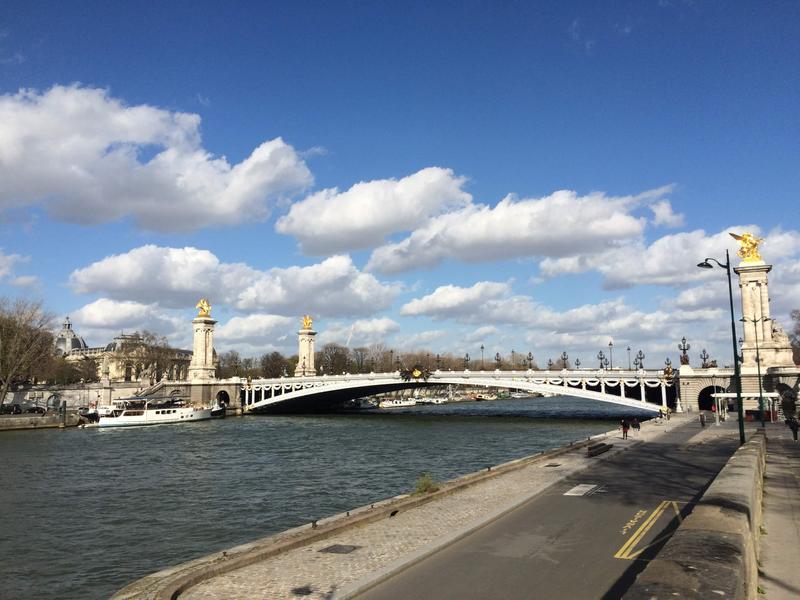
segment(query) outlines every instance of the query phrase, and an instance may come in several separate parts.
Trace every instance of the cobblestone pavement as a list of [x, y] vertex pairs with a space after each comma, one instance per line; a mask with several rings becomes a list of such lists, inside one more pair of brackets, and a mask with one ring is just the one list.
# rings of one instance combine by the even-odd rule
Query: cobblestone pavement
[[[577, 449], [563, 454], [552, 460], [537, 461], [515, 470], [493, 477], [444, 497], [400, 513], [390, 518], [349, 529], [327, 539], [298, 548], [249, 566], [214, 577], [191, 588], [182, 594], [181, 599], [194, 600], [332, 598], [359, 580], [392, 564], [407, 561], [416, 554], [449, 541], [532, 497], [558, 481], [585, 468], [593, 462], [623, 451], [633, 444], [654, 439], [670, 428], [687, 422], [696, 416], [690, 415], [673, 415], [672, 421], [644, 423], [640, 432], [623, 441], [620, 433], [612, 433], [606, 441], [614, 444], [613, 450], [599, 457], [587, 458], [585, 449]], [[319, 551], [336, 544], [358, 547], [349, 554], [324, 553]], [[715, 429], [713, 425], [701, 433], [708, 435]], [[545, 467], [552, 463], [558, 463], [558, 467]]]

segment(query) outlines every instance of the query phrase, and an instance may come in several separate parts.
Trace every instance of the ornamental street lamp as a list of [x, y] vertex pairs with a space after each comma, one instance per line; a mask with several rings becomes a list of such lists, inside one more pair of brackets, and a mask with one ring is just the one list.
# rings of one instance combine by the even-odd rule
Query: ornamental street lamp
[[496, 368], [498, 370], [500, 369], [501, 363], [501, 357], [498, 351], [495, 356]]
[[630, 372], [631, 368], [631, 350], [630, 346], [627, 347], [628, 363], [628, 369]]
[[598, 352], [597, 359], [599, 360], [600, 364], [600, 369], [603, 369], [603, 366], [606, 359], [605, 356], [604, 352], [602, 350]]
[[610, 364], [608, 359], [607, 357], [603, 359], [603, 368], [607, 370], [608, 368], [609, 370], [609, 364]]
[[[686, 342], [686, 338], [683, 337], [678, 347], [681, 352], [680, 361], [681, 365], [689, 365], [689, 361], [688, 352], [691, 346]], [[707, 268], [713, 268], [710, 264]]]
[[763, 317], [756, 319], [743, 317], [740, 321], [753, 323], [755, 334], [756, 359], [759, 388], [759, 417], [762, 428], [765, 426], [763, 400], [763, 392], [761, 371], [760, 364], [759, 344], [757, 323], [770, 321], [772, 319], [768, 317]]
[[390, 356], [389, 365], [389, 369], [391, 369], [394, 361], [394, 351], [392, 350], [389, 351]]
[[552, 359], [548, 359], [548, 371], [552, 369], [553, 363]]
[[643, 370], [644, 368], [644, 363], [643, 363], [645, 356], [641, 349], [640, 349], [637, 354], [637, 358], [639, 362], [639, 368]]
[[563, 351], [561, 356], [562, 364], [562, 368], [567, 369], [568, 356], [566, 351]]
[[[713, 268], [709, 261], [713, 261], [720, 267], [725, 269], [727, 273], [729, 291], [730, 317], [734, 365], [734, 382], [736, 391], [740, 445], [745, 443], [743, 407], [741, 392], [741, 376], [739, 362], [739, 358], [736, 343], [737, 336], [735, 328], [733, 299], [730, 262], [729, 252], [726, 249], [726, 262], [723, 264], [717, 260], [712, 258], [707, 258], [697, 266], [701, 268]], [[683, 356], [680, 364], [688, 364], [683, 362]], [[685, 338], [682, 339], [683, 345], [685, 345]]]
[[483, 342], [480, 347], [481, 353], [481, 370], [484, 370], [484, 350], [485, 348]]
[[638, 358], [639, 357], [635, 357], [633, 362], [634, 368], [635, 366], [638, 371], [640, 368], [640, 362]]
[[708, 360], [710, 357], [707, 352], [705, 348], [703, 348], [700, 354], [701, 364], [701, 368], [708, 368]]
[[613, 340], [610, 340], [608, 344], [609, 352], [609, 356], [610, 368], [613, 369]]
[[437, 371], [440, 370], [441, 360], [440, 354], [437, 353], [436, 358], [436, 365]]
[[531, 352], [530, 351], [527, 355], [528, 369], [532, 369], [532, 366], [533, 356]]
[[515, 352], [512, 348], [511, 353], [511, 367], [513, 371], [515, 368]]
[[464, 370], [468, 370], [470, 360], [469, 353], [466, 353], [464, 359]]
[[580, 366], [581, 362], [579, 358], [576, 358], [574, 362], [575, 362], [575, 367], [578, 371], [580, 368]]

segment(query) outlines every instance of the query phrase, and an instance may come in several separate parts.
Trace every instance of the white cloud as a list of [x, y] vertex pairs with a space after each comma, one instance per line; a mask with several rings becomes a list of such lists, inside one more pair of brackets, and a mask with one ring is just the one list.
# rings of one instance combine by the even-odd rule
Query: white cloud
[[296, 315], [302, 312], [314, 315], [339, 316], [357, 316], [371, 314], [389, 307], [401, 289], [402, 285], [394, 283], [382, 283], [372, 275], [358, 270], [349, 256], [340, 255], [330, 257], [315, 265], [282, 269], [275, 268], [262, 273], [237, 294], [235, 304], [238, 309], [250, 311], [266, 310], [280, 314]]
[[275, 347], [292, 334], [297, 327], [297, 319], [289, 317], [265, 314], [254, 314], [234, 317], [216, 328], [215, 339], [228, 346], [244, 343], [256, 346], [264, 346]]
[[672, 187], [668, 186], [633, 196], [611, 197], [598, 192], [579, 197], [574, 191], [558, 191], [544, 198], [519, 200], [509, 195], [495, 206], [471, 205], [433, 218], [405, 239], [379, 247], [372, 254], [366, 269], [386, 273], [394, 273], [436, 264], [446, 259], [456, 259], [471, 262], [479, 262], [518, 257], [571, 257], [583, 254], [603, 252], [621, 245], [627, 240], [640, 239], [646, 225], [646, 219], [631, 214], [634, 209], [671, 191]]
[[500, 331], [497, 327], [488, 325], [487, 326], [478, 327], [478, 328], [464, 336], [464, 340], [468, 342], [483, 342], [487, 339], [498, 334]]
[[352, 348], [371, 345], [379, 343], [386, 343], [387, 337], [400, 329], [399, 324], [390, 318], [384, 317], [382, 318], [358, 320], [351, 323], [333, 323], [326, 325], [319, 335], [319, 346], [329, 343], [335, 343]]
[[84, 306], [70, 314], [76, 330], [82, 336], [99, 344], [104, 344], [123, 331], [129, 332], [147, 330], [166, 337], [173, 343], [186, 345], [191, 338], [191, 324], [185, 319], [171, 313], [154, 304], [148, 304], [132, 301], [119, 301], [107, 298], [101, 298]]
[[653, 224], [657, 226], [676, 227], [681, 227], [684, 223], [684, 215], [673, 211], [671, 204], [668, 200], [662, 200], [649, 205], [654, 215]]
[[18, 276], [11, 279], [10, 283], [15, 286], [20, 287], [32, 287], [39, 284], [41, 282], [37, 276], [29, 275], [24, 275], [22, 276]]
[[311, 174], [294, 149], [279, 138], [262, 143], [242, 162], [231, 165], [225, 157], [215, 157], [201, 146], [200, 117], [195, 114], [172, 112], [146, 105], [127, 106], [103, 89], [74, 86], [55, 86], [42, 93], [28, 89], [0, 97], [0, 209], [39, 204], [57, 218], [73, 223], [96, 224], [131, 217], [141, 228], [165, 232], [186, 231], [209, 226], [238, 224], [268, 217], [270, 200], [307, 189], [312, 182]]
[[267, 312], [291, 317], [306, 313], [318, 316], [359, 316], [372, 314], [389, 306], [400, 291], [400, 284], [379, 282], [373, 275], [359, 271], [348, 256], [333, 256], [317, 264], [301, 267], [277, 268], [261, 271], [240, 263], [222, 263], [212, 252], [191, 247], [175, 248], [146, 245], [123, 254], [110, 256], [70, 274], [70, 285], [77, 293], [100, 294], [119, 300], [132, 300], [164, 306], [191, 308], [200, 297], [208, 297], [213, 305], [221, 304], [249, 312]]
[[26, 262], [29, 258], [16, 254], [5, 254], [0, 248], [0, 280], [13, 276], [15, 265], [21, 262]]
[[[725, 250], [729, 251], [733, 266], [737, 266], [740, 260], [736, 255], [738, 245], [728, 232], [752, 231], [758, 235], [759, 229], [754, 226], [733, 226], [711, 235], [700, 229], [663, 236], [647, 245], [640, 239], [628, 242], [605, 252], [575, 256], [558, 259], [546, 258], [539, 264], [542, 275], [552, 277], [563, 274], [573, 274], [595, 269], [604, 276], [604, 287], [611, 289], [630, 287], [636, 285], [663, 285], [680, 287], [696, 282], [710, 280], [720, 275], [702, 269], [698, 269], [696, 265], [708, 256], [725, 261]], [[774, 230], [765, 236], [765, 242], [761, 249], [766, 261], [780, 262], [800, 252], [800, 233], [793, 231]]]
[[412, 316], [426, 315], [435, 318], [455, 318], [466, 313], [472, 314], [479, 307], [490, 300], [507, 295], [510, 290], [510, 285], [506, 283], [485, 281], [479, 282], [468, 288], [451, 285], [438, 287], [434, 292], [422, 298], [412, 300], [404, 305], [399, 312], [403, 315]]
[[394, 232], [405, 231], [421, 226], [430, 217], [471, 203], [471, 196], [462, 189], [467, 179], [458, 177], [449, 169], [430, 167], [399, 180], [391, 179], [362, 182], [341, 193], [335, 188], [320, 191], [291, 206], [288, 214], [277, 221], [276, 231], [297, 237], [303, 253], [317, 255], [374, 247], [384, 242], [386, 237]]

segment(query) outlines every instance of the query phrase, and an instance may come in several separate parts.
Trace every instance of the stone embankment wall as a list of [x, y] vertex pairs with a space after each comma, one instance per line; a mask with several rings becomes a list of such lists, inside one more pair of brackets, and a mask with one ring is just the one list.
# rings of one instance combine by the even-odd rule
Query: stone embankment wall
[[624, 600], [656, 600], [677, 598], [727, 598], [739, 600], [757, 598], [757, 563], [758, 539], [761, 522], [761, 511], [766, 449], [766, 441], [763, 432], [759, 432], [736, 452], [706, 491], [693, 510], [658, 554], [638, 576], [634, 584], [624, 596]]
[[76, 427], [80, 422], [80, 417], [74, 413], [67, 413], [65, 422], [61, 415], [41, 415], [37, 414], [4, 416], [0, 417], [0, 431], [10, 430], [57, 428], [63, 425], [67, 427]]

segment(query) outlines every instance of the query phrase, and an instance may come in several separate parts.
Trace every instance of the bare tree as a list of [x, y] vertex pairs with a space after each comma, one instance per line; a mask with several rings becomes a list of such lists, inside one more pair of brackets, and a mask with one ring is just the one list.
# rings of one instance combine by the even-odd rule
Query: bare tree
[[792, 332], [789, 336], [793, 352], [793, 360], [795, 364], [800, 364], [800, 310], [793, 310], [791, 313], [791, 317], [793, 321], [793, 327]]
[[351, 355], [357, 372], [362, 373], [368, 370], [367, 357], [369, 352], [368, 348], [364, 347], [358, 347], [351, 350]]
[[284, 374], [284, 372], [289, 372], [288, 360], [279, 352], [274, 351], [270, 353], [262, 355], [259, 360], [262, 376], [268, 378], [277, 378]]
[[339, 374], [349, 371], [350, 367], [349, 354], [348, 348], [335, 343], [324, 344], [319, 353], [317, 361], [324, 371], [324, 373], [331, 374]]
[[21, 299], [11, 302], [4, 298], [0, 298], [0, 404], [4, 400], [11, 387], [30, 379], [35, 369], [47, 362], [53, 353], [53, 336], [51, 331], [53, 326], [53, 315], [43, 310], [41, 302]]

